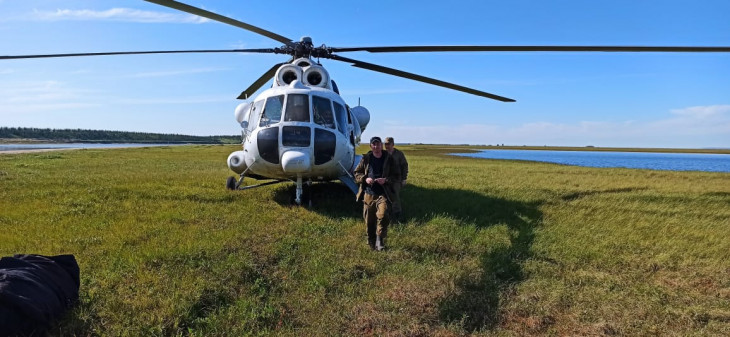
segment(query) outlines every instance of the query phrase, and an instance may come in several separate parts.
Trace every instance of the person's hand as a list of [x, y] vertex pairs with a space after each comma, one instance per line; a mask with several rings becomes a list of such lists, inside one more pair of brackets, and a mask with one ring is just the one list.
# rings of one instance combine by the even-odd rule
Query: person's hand
[[376, 182], [381, 185], [385, 184], [386, 180], [386, 178], [378, 178], [374, 180], [376, 181]]
[[366, 178], [366, 183], [370, 185], [374, 184], [373, 183], [373, 179], [369, 177]]
[[402, 179], [402, 186], [405, 186], [407, 182], [408, 181], [404, 179], [403, 181]]

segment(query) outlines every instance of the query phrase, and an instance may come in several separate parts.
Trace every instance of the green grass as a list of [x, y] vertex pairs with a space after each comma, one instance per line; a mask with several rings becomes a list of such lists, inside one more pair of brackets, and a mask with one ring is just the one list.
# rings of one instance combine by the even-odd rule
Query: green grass
[[288, 205], [294, 184], [280, 184], [247, 191], [226, 191], [226, 158], [237, 146], [192, 146], [131, 149], [80, 150], [0, 156], [0, 253], [74, 254], [81, 267], [81, 300], [50, 332], [54, 335], [193, 335], [448, 335], [729, 335], [730, 326], [730, 174], [571, 167], [552, 164], [463, 158], [442, 155], [465, 147], [403, 146], [411, 167], [409, 183], [402, 192], [406, 222], [392, 227], [388, 252], [371, 252], [367, 246], [360, 206], [349, 191], [338, 183], [314, 185], [312, 209]]

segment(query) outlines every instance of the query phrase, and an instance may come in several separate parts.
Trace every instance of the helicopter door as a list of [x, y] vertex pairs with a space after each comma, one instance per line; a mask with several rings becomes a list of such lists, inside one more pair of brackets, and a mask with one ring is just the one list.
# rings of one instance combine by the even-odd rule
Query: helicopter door
[[354, 131], [357, 127], [359, 130], [359, 126], [353, 124], [353, 120], [352, 113], [350, 109], [349, 105], [346, 105], [348, 126], [348, 130], [350, 141], [353, 146], [356, 146], [356, 140], [355, 131]]
[[249, 114], [249, 118], [247, 127], [244, 131], [247, 139], [252, 131], [257, 127], [260, 116], [263, 108], [264, 100], [260, 100], [253, 103]]
[[340, 133], [346, 136], [347, 136], [347, 114], [345, 109], [344, 106], [336, 102], [333, 102], [336, 120], [337, 120], [337, 127]]
[[345, 138], [349, 138], [351, 145], [346, 147], [346, 151], [351, 154], [354, 160], [355, 151], [354, 142], [354, 137], [352, 137], [350, 130], [353, 128], [348, 124], [349, 120], [349, 116], [345, 107], [341, 104], [333, 100], [333, 103], [337, 125], [339, 131]]

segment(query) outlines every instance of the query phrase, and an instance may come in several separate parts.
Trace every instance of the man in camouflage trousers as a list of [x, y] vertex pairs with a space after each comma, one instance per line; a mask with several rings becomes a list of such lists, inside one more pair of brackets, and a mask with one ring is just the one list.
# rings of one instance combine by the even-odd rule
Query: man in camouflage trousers
[[385, 243], [389, 221], [389, 195], [392, 181], [400, 181], [400, 176], [394, 166], [392, 157], [382, 149], [382, 142], [380, 137], [372, 137], [370, 141], [371, 151], [364, 155], [354, 171], [355, 181], [361, 185], [356, 196], [356, 201], [363, 201], [363, 216], [365, 221], [368, 237], [368, 243], [371, 249], [380, 251], [385, 249]]
[[384, 145], [387, 152], [393, 159], [394, 163], [394, 168], [399, 172], [400, 180], [391, 182], [390, 186], [391, 188], [390, 194], [392, 205], [392, 213], [394, 222], [398, 222], [401, 220], [402, 210], [400, 199], [400, 191], [402, 187], [406, 185], [408, 174], [408, 163], [404, 154], [399, 150], [394, 147], [394, 141], [393, 137], [386, 137]]

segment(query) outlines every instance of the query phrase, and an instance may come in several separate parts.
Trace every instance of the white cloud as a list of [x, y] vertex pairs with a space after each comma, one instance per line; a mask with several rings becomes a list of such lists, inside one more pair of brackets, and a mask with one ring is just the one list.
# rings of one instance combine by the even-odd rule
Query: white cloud
[[15, 83], [0, 83], [0, 115], [9, 117], [0, 117], [0, 121], [16, 119], [22, 114], [51, 113], [58, 111], [68, 111], [86, 108], [96, 108], [111, 105], [167, 105], [217, 103], [233, 101], [231, 95], [215, 95], [166, 98], [122, 98], [111, 96], [99, 90], [76, 88], [69, 83], [58, 81], [30, 81]]
[[710, 135], [717, 135], [725, 139], [725, 144], [722, 146], [729, 146], [730, 142], [730, 105], [714, 105], [710, 106], [698, 106], [679, 109], [674, 109], [670, 111], [674, 117], [649, 123], [647, 129], [658, 133], [667, 131], [674, 135], [679, 135], [700, 137], [704, 137]]
[[680, 109], [674, 109], [670, 111], [674, 115], [690, 117], [703, 119], [730, 113], [730, 105], [713, 105], [711, 106], [699, 106], [691, 107]]
[[209, 67], [205, 68], [190, 69], [178, 70], [167, 71], [153, 72], [149, 72], [132, 74], [125, 77], [137, 78], [158, 77], [176, 76], [179, 75], [192, 74], [205, 73], [221, 71], [225, 71], [232, 70], [229, 68], [216, 68]]
[[102, 105], [92, 101], [89, 101], [88, 97], [95, 97], [97, 93], [91, 90], [87, 90], [70, 87], [67, 83], [55, 81], [36, 81], [32, 82], [21, 82], [4, 85], [0, 85], [0, 106], [2, 106], [2, 113], [11, 116], [24, 113], [34, 113], [44, 111], [51, 111], [93, 107]]
[[162, 104], [166, 105], [183, 104], [200, 104], [205, 103], [228, 102], [232, 101], [231, 95], [215, 95], [213, 96], [210, 95], [206, 96], [196, 96], [180, 98], [163, 98], [141, 99], [120, 99], [115, 102], [115, 104], [145, 105], [150, 104]]
[[668, 118], [646, 122], [628, 121], [617, 122], [601, 121], [583, 121], [572, 123], [534, 122], [513, 126], [490, 124], [436, 125], [415, 125], [392, 120], [380, 122], [376, 120], [366, 132], [367, 137], [374, 135], [393, 136], [403, 142], [439, 143], [444, 144], [494, 144], [517, 145], [609, 146], [622, 147], [730, 147], [730, 105], [713, 105], [670, 110]]
[[249, 48], [248, 46], [249, 44], [240, 40], [236, 42], [229, 45], [232, 49], [244, 49]]
[[347, 90], [347, 95], [352, 96], [358, 96], [381, 95], [387, 95], [409, 93], [422, 92], [423, 90], [416, 89], [394, 88], [369, 89], [363, 89], [351, 88]]
[[55, 11], [33, 11], [32, 19], [43, 21], [59, 21], [64, 20], [87, 21], [113, 21], [130, 22], [153, 23], [203, 23], [211, 20], [194, 15], [148, 11], [126, 8], [113, 8], [107, 10], [99, 11], [84, 9], [80, 10], [62, 9], [58, 9]]

